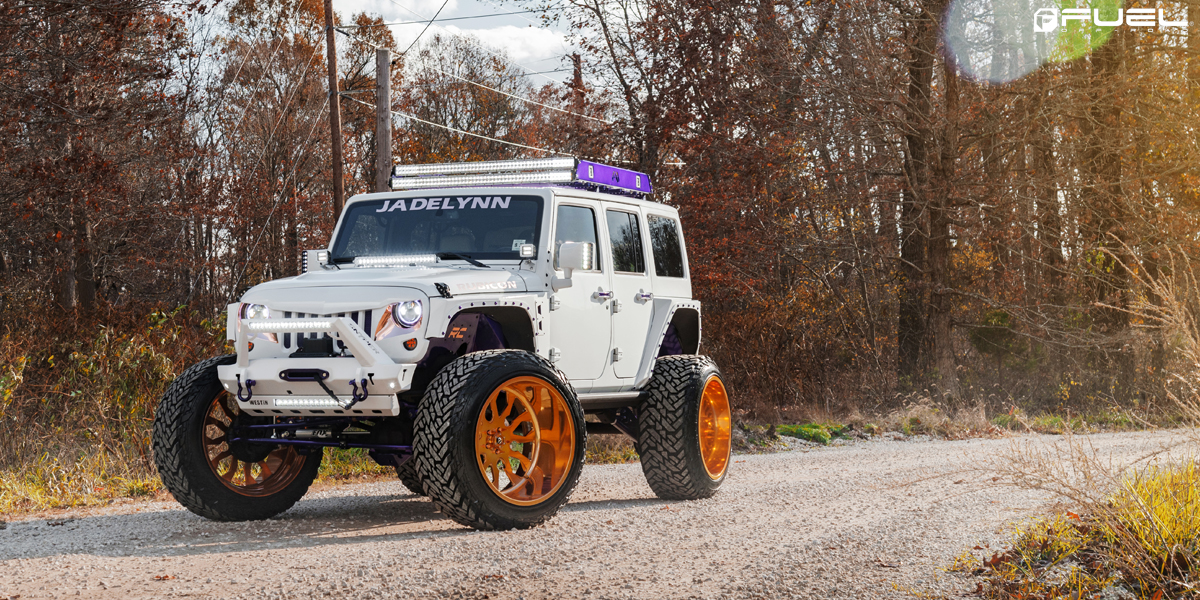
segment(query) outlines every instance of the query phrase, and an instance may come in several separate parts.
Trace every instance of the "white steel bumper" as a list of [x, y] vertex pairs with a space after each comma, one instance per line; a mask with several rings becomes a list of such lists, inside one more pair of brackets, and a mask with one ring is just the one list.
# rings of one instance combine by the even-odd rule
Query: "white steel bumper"
[[[289, 416], [302, 415], [362, 415], [395, 416], [401, 411], [395, 395], [411, 388], [415, 364], [396, 364], [348, 317], [237, 320], [237, 363], [218, 367], [218, 376], [223, 385], [238, 401], [239, 408], [249, 414]], [[262, 333], [297, 333], [302, 332], [327, 333], [343, 342], [354, 357], [290, 358], [271, 358], [249, 359], [249, 342], [251, 335]], [[295, 376], [304, 372], [321, 374], [320, 380]], [[355, 397], [358, 401], [348, 406]]]

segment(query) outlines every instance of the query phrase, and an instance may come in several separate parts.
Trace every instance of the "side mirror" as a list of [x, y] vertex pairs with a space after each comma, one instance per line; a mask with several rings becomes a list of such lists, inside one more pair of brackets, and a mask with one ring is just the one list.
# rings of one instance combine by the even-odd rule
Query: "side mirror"
[[574, 270], [592, 270], [594, 266], [594, 245], [589, 242], [564, 242], [558, 249], [558, 267], [564, 271], [564, 279], [554, 278], [552, 285], [555, 290], [572, 286], [571, 278]]

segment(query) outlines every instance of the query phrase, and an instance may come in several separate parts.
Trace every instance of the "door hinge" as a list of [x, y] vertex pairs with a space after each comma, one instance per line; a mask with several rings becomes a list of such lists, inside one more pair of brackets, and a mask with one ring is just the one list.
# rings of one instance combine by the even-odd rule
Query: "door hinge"
[[562, 356], [562, 352], [557, 348], [552, 347], [549, 351], [549, 359], [551, 363], [556, 362], [560, 360]]
[[551, 296], [549, 300], [549, 310], [552, 311], [558, 310], [561, 306], [561, 300], [556, 296]]
[[619, 348], [614, 348], [612, 352], [612, 360], [614, 363], [620, 361], [623, 357], [623, 351]]
[[622, 310], [622, 305], [620, 300], [614, 299], [612, 302], [612, 310], [613, 314], [618, 313]]

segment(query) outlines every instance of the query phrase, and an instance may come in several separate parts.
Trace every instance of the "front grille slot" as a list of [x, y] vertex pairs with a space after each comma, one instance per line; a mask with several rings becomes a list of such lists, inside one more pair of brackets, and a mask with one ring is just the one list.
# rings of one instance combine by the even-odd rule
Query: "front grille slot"
[[[295, 313], [286, 311], [282, 314], [284, 319], [327, 318], [349, 316], [369, 337], [372, 333], [372, 310], [356, 311], [348, 313], [329, 314], [321, 315], [317, 314]], [[290, 350], [293, 346], [293, 333], [282, 333], [282, 347]], [[302, 336], [315, 339], [324, 334], [316, 332], [299, 332], [294, 335], [298, 338]], [[335, 343], [339, 351], [345, 349], [345, 344], [338, 339]]]

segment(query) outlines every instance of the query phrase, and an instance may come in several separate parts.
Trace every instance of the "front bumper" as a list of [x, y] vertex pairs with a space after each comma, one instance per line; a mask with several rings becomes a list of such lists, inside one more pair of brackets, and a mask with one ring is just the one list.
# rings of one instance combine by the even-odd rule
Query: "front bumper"
[[[268, 416], [347, 415], [397, 416], [401, 410], [396, 395], [411, 388], [416, 364], [396, 364], [347, 316], [302, 319], [259, 319], [238, 321], [236, 342], [237, 363], [218, 367], [218, 377], [225, 388], [237, 399], [239, 408], [248, 414]], [[342, 342], [353, 356], [347, 357], [249, 359], [249, 340], [251, 335], [262, 333], [296, 333], [300, 332], [327, 333]], [[320, 380], [297, 378], [295, 374], [302, 371], [322, 373]]]

